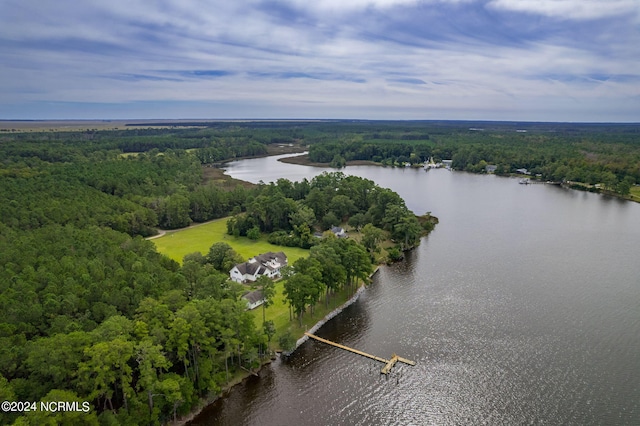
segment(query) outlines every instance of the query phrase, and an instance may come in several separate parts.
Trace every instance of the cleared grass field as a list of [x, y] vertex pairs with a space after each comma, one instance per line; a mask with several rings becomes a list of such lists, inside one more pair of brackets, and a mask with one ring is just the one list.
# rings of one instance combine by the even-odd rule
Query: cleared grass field
[[[296, 339], [302, 337], [304, 333], [316, 324], [319, 320], [323, 318], [332, 311], [346, 302], [352, 294], [351, 290], [345, 289], [333, 295], [330, 299], [329, 305], [326, 307], [324, 295], [315, 307], [313, 317], [308, 310], [304, 315], [301, 327], [298, 320], [295, 316], [291, 322], [289, 318], [289, 307], [285, 302], [283, 293], [284, 285], [284, 281], [278, 281], [275, 286], [276, 292], [274, 299], [274, 304], [266, 309], [265, 314], [266, 321], [273, 320], [276, 329], [276, 333], [271, 342], [270, 346], [272, 350], [279, 349], [278, 338], [288, 332]], [[263, 322], [263, 307], [260, 306], [251, 311], [254, 317], [254, 321], [257, 328], [261, 331]]]
[[226, 224], [228, 217], [192, 226], [188, 228], [174, 231], [168, 231], [164, 236], [150, 240], [156, 245], [158, 251], [181, 263], [184, 255], [195, 252], [200, 252], [204, 255], [208, 254], [209, 249], [214, 243], [222, 241], [228, 244], [245, 259], [270, 251], [283, 251], [287, 256], [289, 263], [295, 262], [298, 258], [308, 256], [308, 250], [292, 247], [287, 247], [270, 244], [265, 237], [255, 241], [245, 237], [236, 237], [226, 234]]
[[[174, 231], [168, 231], [164, 236], [152, 239], [159, 252], [181, 263], [183, 258], [187, 254], [198, 251], [206, 256], [212, 244], [221, 241], [228, 243], [231, 247], [245, 259], [270, 251], [283, 251], [287, 256], [290, 265], [298, 259], [309, 255], [309, 251], [304, 249], [281, 246], [270, 244], [264, 236], [256, 242], [245, 237], [234, 237], [226, 234], [226, 223], [228, 218], [222, 218], [214, 221], [192, 226], [188, 228]], [[350, 290], [344, 290], [332, 296], [328, 307], [325, 307], [324, 296], [315, 308], [315, 312], [312, 317], [309, 311], [304, 315], [302, 327], [297, 319], [289, 320], [289, 308], [285, 301], [283, 293], [284, 281], [278, 281], [275, 287], [276, 293], [274, 299], [274, 304], [266, 309], [266, 320], [272, 320], [276, 328], [276, 333], [271, 342], [271, 349], [278, 349], [278, 337], [289, 331], [297, 340], [307, 330], [327, 314], [345, 302], [350, 296]], [[262, 329], [263, 319], [263, 308], [259, 306], [251, 312], [258, 329]]]

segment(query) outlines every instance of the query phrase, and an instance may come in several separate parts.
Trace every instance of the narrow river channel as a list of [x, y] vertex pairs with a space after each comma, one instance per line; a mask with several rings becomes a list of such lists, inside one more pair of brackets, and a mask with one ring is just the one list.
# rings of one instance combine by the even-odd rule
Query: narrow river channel
[[[431, 212], [441, 220], [435, 231], [402, 262], [382, 269], [356, 302], [318, 331], [318, 336], [389, 359], [393, 353], [418, 362], [415, 367], [398, 364], [389, 377], [379, 375], [380, 363], [313, 341], [307, 341], [287, 362], [277, 361], [211, 405], [191, 424], [196, 425], [343, 425], [580, 424], [640, 424], [640, 204], [548, 185], [519, 185], [517, 179], [435, 170], [397, 169], [367, 166], [349, 167], [343, 172], [367, 178], [400, 194], [415, 213]], [[322, 169], [279, 163], [271, 157], [230, 163], [227, 173], [238, 179], [268, 182], [283, 177], [294, 181], [321, 173]]]

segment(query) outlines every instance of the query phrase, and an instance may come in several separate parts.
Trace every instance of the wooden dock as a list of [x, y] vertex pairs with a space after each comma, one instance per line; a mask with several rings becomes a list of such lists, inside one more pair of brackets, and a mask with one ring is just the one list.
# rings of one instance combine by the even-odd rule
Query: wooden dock
[[313, 334], [305, 332], [305, 335], [316, 340], [347, 351], [372, 359], [376, 361], [384, 363], [385, 365], [381, 370], [381, 374], [388, 374], [396, 363], [399, 362], [414, 366], [416, 362], [397, 356], [395, 353], [390, 360], [379, 357], [333, 342], [319, 337]]
[[388, 374], [391, 370], [398, 360], [397, 354], [396, 356], [395, 353], [392, 357], [386, 364], [382, 369], [381, 372], [383, 374]]

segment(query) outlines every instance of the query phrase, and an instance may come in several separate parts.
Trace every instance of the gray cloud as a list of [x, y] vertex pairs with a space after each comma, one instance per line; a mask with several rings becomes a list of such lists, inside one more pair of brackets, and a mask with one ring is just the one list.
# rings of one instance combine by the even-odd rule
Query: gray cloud
[[370, 0], [305, 2], [301, 0], [224, 2], [199, 2], [168, 0], [154, 6], [142, 0], [85, 1], [80, 3], [64, 0], [51, 3], [28, 0], [5, 0], [0, 20], [0, 113], [6, 118], [16, 110], [23, 119], [47, 110], [45, 105], [86, 105], [98, 113], [113, 114], [118, 104], [125, 115], [152, 106], [158, 111], [191, 111], [200, 118], [224, 113], [226, 104], [235, 115], [241, 110], [249, 117], [286, 117], [391, 118], [454, 118], [517, 119], [566, 120], [628, 121], [640, 117], [640, 50], [636, 0], [549, 0], [531, 1], [489, 0]]
[[635, 0], [490, 0], [488, 5], [495, 8], [541, 15], [562, 19], [589, 20], [632, 14], [637, 18], [640, 11], [639, 3]]

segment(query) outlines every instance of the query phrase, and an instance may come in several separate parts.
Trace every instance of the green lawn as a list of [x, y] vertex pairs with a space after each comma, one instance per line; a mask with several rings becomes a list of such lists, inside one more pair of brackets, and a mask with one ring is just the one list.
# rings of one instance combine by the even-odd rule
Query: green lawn
[[632, 199], [636, 201], [640, 201], [640, 186], [632, 186], [630, 190], [630, 195]]
[[[227, 243], [245, 259], [270, 251], [283, 251], [287, 256], [290, 265], [298, 259], [309, 255], [309, 251], [304, 249], [272, 245], [267, 241], [265, 236], [255, 242], [245, 237], [234, 237], [226, 234], [226, 224], [228, 217], [207, 223], [195, 225], [188, 228], [174, 231], [168, 231], [164, 236], [150, 240], [156, 245], [158, 251], [181, 263], [184, 255], [198, 251], [206, 255], [211, 245], [222, 240]], [[314, 325], [327, 314], [345, 302], [351, 295], [348, 290], [344, 290], [337, 294], [332, 296], [329, 306], [325, 308], [324, 296], [315, 308], [313, 318], [309, 311], [304, 315], [302, 328], [297, 320], [289, 321], [289, 307], [284, 302], [284, 283], [281, 279], [275, 284], [276, 294], [274, 298], [274, 304], [266, 309], [266, 320], [273, 320], [277, 331], [271, 342], [271, 349], [278, 348], [278, 337], [288, 331], [297, 339], [302, 337], [303, 333]], [[262, 306], [252, 310], [256, 326], [262, 329]]]
[[245, 237], [234, 237], [226, 234], [226, 223], [228, 218], [223, 218], [214, 221], [196, 225], [181, 230], [169, 231], [164, 236], [151, 240], [156, 246], [158, 251], [179, 262], [187, 254], [199, 251], [204, 255], [208, 253], [210, 246], [217, 242], [222, 241], [227, 243], [245, 259], [270, 251], [283, 251], [286, 255], [290, 264], [299, 258], [308, 256], [308, 250], [292, 247], [284, 247], [271, 244], [267, 241], [265, 236], [255, 242]]
[[[283, 335], [288, 331], [297, 339], [303, 336], [303, 333], [312, 327], [329, 313], [347, 301], [352, 294], [349, 290], [343, 290], [332, 296], [328, 307], [325, 307], [324, 295], [316, 306], [312, 317], [309, 311], [303, 315], [302, 327], [300, 327], [299, 322], [295, 317], [292, 322], [289, 319], [289, 309], [288, 305], [284, 303], [284, 297], [283, 293], [284, 283], [282, 280], [275, 283], [276, 294], [274, 298], [274, 304], [266, 309], [266, 320], [273, 320], [276, 330], [276, 334], [272, 339], [270, 346], [272, 350], [279, 348], [278, 341], [279, 336]], [[261, 331], [263, 320], [263, 307], [261, 305], [250, 312], [254, 315], [255, 326]]]

